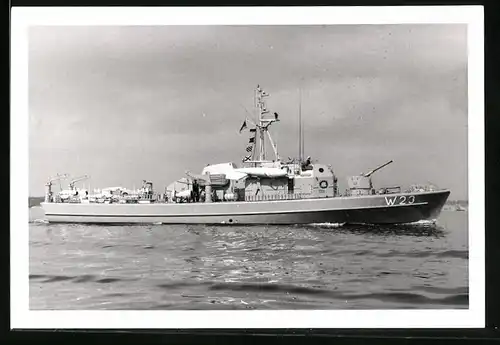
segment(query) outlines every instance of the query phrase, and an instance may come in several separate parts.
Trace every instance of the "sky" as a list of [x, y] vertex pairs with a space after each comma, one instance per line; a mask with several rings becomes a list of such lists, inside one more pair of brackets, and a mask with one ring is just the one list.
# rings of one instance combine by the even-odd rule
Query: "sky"
[[249, 132], [237, 133], [244, 119], [253, 109], [253, 90], [258, 83], [271, 96], [267, 99], [269, 111], [280, 113], [280, 121], [270, 129], [282, 157], [298, 155], [298, 114], [300, 89], [305, 143], [305, 155], [332, 167], [339, 179], [341, 192], [346, 188], [345, 177], [367, 171], [389, 160], [395, 162], [372, 176], [375, 187], [429, 183], [452, 190], [451, 199], [467, 199], [467, 26], [453, 24], [400, 25], [248, 26], [115, 26], [31, 27], [29, 33], [29, 187], [31, 196], [43, 196], [46, 179], [58, 173], [69, 173], [73, 178], [86, 174], [92, 177], [84, 182], [86, 187], [101, 188], [112, 186], [139, 187], [144, 179], [153, 181], [155, 189], [163, 191], [168, 184], [184, 176], [187, 169], [198, 174], [208, 164], [231, 162], [239, 164], [246, 153]]

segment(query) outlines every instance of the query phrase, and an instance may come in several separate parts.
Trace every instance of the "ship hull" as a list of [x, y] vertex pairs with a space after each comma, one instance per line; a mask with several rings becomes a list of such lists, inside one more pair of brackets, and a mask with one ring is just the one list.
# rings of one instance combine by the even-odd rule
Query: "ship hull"
[[392, 224], [408, 223], [424, 220], [437, 218], [450, 193], [446, 191], [415, 193], [310, 199], [245, 202], [201, 203], [187, 203], [181, 204], [163, 203], [141, 204], [89, 204], [67, 203], [41, 203], [47, 220], [52, 223], [92, 223], [115, 224], [140, 223], [185, 224], [309, 224], [313, 223]]

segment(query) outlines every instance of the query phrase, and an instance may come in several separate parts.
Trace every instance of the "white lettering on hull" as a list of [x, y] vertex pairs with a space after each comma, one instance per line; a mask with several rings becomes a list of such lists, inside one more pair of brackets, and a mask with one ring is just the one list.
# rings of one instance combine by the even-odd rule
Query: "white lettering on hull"
[[399, 195], [401, 196], [389, 197], [385, 197], [385, 201], [388, 206], [408, 205], [413, 204], [415, 201], [415, 196], [413, 195], [408, 196], [408, 197], [404, 195]]

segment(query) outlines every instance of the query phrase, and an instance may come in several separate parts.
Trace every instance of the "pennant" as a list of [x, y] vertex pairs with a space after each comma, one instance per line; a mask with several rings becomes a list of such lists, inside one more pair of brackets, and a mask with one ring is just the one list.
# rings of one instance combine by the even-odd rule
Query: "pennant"
[[275, 120], [279, 120], [278, 119], [279, 114], [275, 112], [274, 111]]
[[249, 156], [245, 156], [243, 160], [243, 162], [250, 160], [251, 156], [252, 155], [247, 155]]
[[251, 152], [253, 148], [252, 146], [248, 146], [246, 149], [247, 152]]
[[246, 128], [247, 128], [246, 120], [245, 120], [242, 125], [239, 131], [240, 134], [242, 131], [243, 130]]
[[251, 132], [256, 132], [256, 128], [252, 128], [248, 130]]
[[250, 137], [249, 139], [249, 143], [254, 143], [255, 141], [255, 137]]

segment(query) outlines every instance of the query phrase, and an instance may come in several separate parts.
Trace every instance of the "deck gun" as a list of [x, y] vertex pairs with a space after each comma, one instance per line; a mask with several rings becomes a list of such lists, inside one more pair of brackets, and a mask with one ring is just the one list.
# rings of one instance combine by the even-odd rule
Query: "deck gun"
[[361, 174], [361, 176], [369, 177], [374, 173], [379, 170], [392, 163], [393, 163], [393, 160], [391, 160], [379, 166], [365, 174]]
[[371, 177], [372, 174], [390, 164], [394, 161], [392, 160], [387, 162], [366, 173], [362, 173], [357, 176], [350, 176], [348, 179], [348, 184], [350, 195], [370, 195], [375, 193], [375, 191], [372, 184]]

